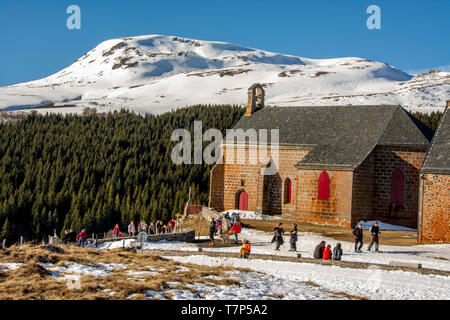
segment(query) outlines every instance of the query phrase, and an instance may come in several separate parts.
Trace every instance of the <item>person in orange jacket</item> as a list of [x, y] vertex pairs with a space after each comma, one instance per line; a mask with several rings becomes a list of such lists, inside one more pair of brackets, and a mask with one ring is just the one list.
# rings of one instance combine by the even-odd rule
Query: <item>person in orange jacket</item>
[[251, 246], [249, 240], [245, 240], [241, 249], [240, 250], [240, 258], [242, 258], [243, 257], [248, 259], [251, 250]]
[[332, 251], [331, 250], [331, 245], [327, 245], [327, 246], [323, 251], [323, 260], [331, 260]]

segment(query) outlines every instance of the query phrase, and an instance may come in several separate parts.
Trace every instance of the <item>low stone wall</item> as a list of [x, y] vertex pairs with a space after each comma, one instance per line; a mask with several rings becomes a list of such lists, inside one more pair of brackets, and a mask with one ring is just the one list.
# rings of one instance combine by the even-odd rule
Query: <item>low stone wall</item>
[[[155, 242], [163, 240], [170, 241], [193, 242], [195, 238], [195, 231], [192, 229], [186, 229], [180, 232], [170, 233], [158, 234], [148, 235], [147, 242]], [[115, 239], [116, 238], [106, 239], [98, 239], [96, 244], [100, 244], [106, 242], [121, 241], [129, 239], [137, 239], [137, 237], [122, 237]]]
[[148, 237], [147, 241], [151, 242], [162, 241], [160, 240], [172, 241], [193, 242], [195, 238], [195, 231], [192, 229], [187, 229], [180, 232], [173, 233], [169, 233], [154, 235], [148, 235]]

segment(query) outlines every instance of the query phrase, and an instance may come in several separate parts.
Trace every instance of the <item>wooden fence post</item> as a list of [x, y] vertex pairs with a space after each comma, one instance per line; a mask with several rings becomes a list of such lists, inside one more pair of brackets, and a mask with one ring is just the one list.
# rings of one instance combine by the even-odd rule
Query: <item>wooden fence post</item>
[[20, 236], [20, 246], [24, 245], [23, 244], [23, 236]]
[[4, 248], [5, 250], [6, 246], [6, 239], [3, 239], [2, 242], [2, 248]]

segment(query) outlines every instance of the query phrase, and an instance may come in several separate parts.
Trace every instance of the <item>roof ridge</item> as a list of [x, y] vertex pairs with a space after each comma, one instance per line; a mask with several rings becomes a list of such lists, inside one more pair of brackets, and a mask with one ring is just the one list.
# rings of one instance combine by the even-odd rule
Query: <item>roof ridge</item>
[[373, 151], [379, 144], [386, 130], [392, 121], [394, 117], [395, 114], [400, 107], [401, 109], [401, 106], [400, 105], [396, 105], [394, 112], [392, 112], [390, 120], [389, 120], [378, 138], [377, 142], [374, 145], [370, 150], [362, 159], [359, 163], [356, 164], [355, 169], [361, 165]]
[[424, 158], [423, 162], [422, 162], [420, 171], [422, 171], [423, 167], [424, 166], [429, 154], [431, 151], [433, 147], [435, 140], [435, 139], [438, 135], [438, 133], [444, 120], [448, 113], [448, 107], [446, 106], [444, 110], [443, 116], [441, 118], [437, 127], [436, 131], [435, 131], [431, 141], [428, 149]]

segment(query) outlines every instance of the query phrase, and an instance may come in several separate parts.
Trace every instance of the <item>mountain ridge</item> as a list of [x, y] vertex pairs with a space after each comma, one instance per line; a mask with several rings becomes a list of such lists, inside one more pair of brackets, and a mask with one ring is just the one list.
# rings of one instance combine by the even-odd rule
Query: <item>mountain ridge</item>
[[410, 110], [426, 112], [442, 110], [450, 92], [450, 73], [438, 71], [413, 76], [385, 63], [354, 57], [327, 59], [314, 59], [266, 51], [218, 41], [205, 41], [174, 36], [154, 35], [117, 38], [104, 41], [62, 70], [45, 78], [0, 88], [0, 109], [15, 110], [46, 105], [46, 109], [38, 108], [38, 112], [80, 113], [84, 107], [95, 107], [101, 112], [126, 108], [137, 112], [158, 114], [176, 108], [198, 104], [245, 104], [247, 87], [256, 82], [262, 83], [266, 90], [266, 104], [281, 106], [363, 104], [399, 104]]

